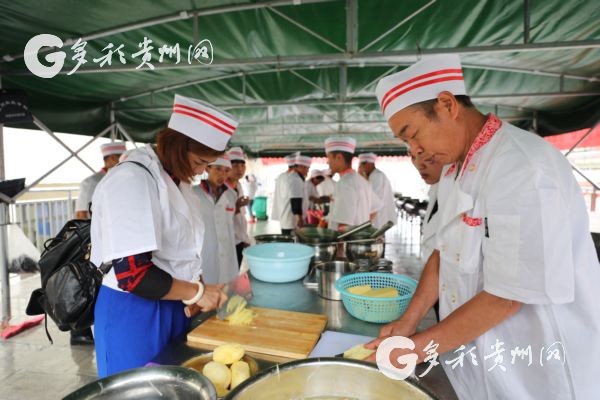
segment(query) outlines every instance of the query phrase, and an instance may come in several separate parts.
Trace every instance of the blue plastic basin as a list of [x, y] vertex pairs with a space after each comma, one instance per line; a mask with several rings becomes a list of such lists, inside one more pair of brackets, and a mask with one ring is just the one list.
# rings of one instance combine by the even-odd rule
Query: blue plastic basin
[[277, 283], [291, 282], [301, 279], [307, 274], [311, 258], [314, 254], [314, 249], [309, 246], [293, 243], [265, 243], [246, 248], [243, 253], [248, 262], [250, 271], [254, 277], [262, 281]]

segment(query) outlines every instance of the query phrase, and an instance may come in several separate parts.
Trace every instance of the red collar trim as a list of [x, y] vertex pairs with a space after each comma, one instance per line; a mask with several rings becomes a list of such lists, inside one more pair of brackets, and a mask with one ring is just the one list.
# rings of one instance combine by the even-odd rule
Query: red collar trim
[[351, 168], [348, 169], [344, 171], [339, 173], [340, 177], [341, 177], [349, 173], [351, 173], [356, 172]]
[[101, 174], [106, 174], [108, 171], [109, 170], [105, 167], [103, 167], [100, 171]]
[[470, 161], [474, 154], [492, 139], [496, 132], [500, 129], [502, 125], [502, 121], [493, 114], [488, 114], [488, 118], [486, 122], [477, 136], [470, 148], [464, 163], [461, 169], [460, 176], [462, 176], [467, 168]]
[[232, 184], [227, 180], [226, 179], [225, 183], [230, 189], [235, 190], [236, 190], [236, 186], [235, 186]]
[[456, 170], [456, 166], [457, 166], [456, 162], [452, 164], [452, 165], [445, 174], [444, 176], [449, 176]]

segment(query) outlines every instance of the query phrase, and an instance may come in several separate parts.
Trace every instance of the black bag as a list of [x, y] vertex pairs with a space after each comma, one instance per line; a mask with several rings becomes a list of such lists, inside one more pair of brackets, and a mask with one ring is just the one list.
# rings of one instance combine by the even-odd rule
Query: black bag
[[[101, 265], [98, 269], [90, 260], [91, 246], [91, 237], [90, 232], [91, 220], [69, 220], [57, 235], [44, 244], [44, 250], [39, 261], [41, 277], [41, 287], [33, 292], [26, 310], [27, 315], [35, 315], [44, 314], [51, 317], [61, 331], [71, 330], [76, 331], [91, 327], [94, 322], [94, 308], [103, 277], [112, 267], [111, 263]], [[125, 161], [120, 164], [128, 162], [136, 164], [152, 175], [150, 171], [141, 163], [134, 161]], [[52, 340], [47, 329], [47, 317], [46, 319], [46, 333], [51, 343]]]
[[91, 248], [90, 228], [92, 220], [71, 220], [66, 223], [57, 236], [47, 241], [44, 245], [44, 250], [39, 261], [42, 287], [33, 292], [26, 310], [27, 315], [45, 314], [51, 317], [61, 331], [85, 329], [93, 325], [95, 301], [104, 275], [110, 268], [111, 264], [97, 268], [89, 259]]

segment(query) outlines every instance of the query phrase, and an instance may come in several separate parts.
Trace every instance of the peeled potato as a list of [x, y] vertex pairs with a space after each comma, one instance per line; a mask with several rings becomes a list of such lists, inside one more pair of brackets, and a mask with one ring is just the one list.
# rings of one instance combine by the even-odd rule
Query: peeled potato
[[217, 394], [218, 397], [222, 397], [226, 396], [229, 392], [229, 389], [216, 385], [215, 386], [215, 387]]
[[245, 353], [244, 348], [240, 344], [234, 343], [227, 343], [216, 347], [213, 351], [213, 361], [223, 364], [228, 365], [235, 363], [237, 361], [241, 360]]
[[250, 377], [250, 367], [246, 362], [242, 361], [238, 361], [233, 363], [231, 367], [232, 377], [231, 386], [231, 390], [237, 386], [243, 382]]
[[202, 374], [208, 378], [212, 382], [215, 387], [227, 388], [230, 384], [231, 380], [231, 372], [229, 368], [225, 365], [219, 362], [211, 361], [206, 364], [203, 369]]
[[375, 351], [375, 350], [365, 348], [363, 344], [359, 344], [349, 349], [343, 353], [343, 357], [346, 358], [359, 360], [363, 360], [372, 355]]
[[387, 287], [383, 288], [379, 288], [370, 290], [365, 293], [362, 294], [363, 296], [377, 298], [392, 298], [399, 297], [399, 293], [398, 290], [392, 287]]
[[367, 284], [368, 285], [361, 285], [348, 288], [347, 291], [352, 294], [358, 295], [362, 295], [367, 292], [373, 289], [372, 288], [371, 286]]

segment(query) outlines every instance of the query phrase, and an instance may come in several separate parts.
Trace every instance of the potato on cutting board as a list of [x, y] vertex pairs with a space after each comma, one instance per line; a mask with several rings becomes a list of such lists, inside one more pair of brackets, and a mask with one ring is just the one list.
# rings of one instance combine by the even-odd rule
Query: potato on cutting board
[[375, 353], [375, 350], [365, 348], [363, 344], [359, 344], [347, 350], [343, 353], [343, 357], [350, 359], [363, 360]]

